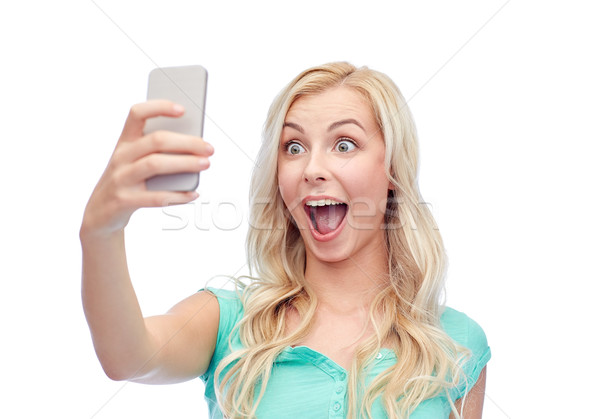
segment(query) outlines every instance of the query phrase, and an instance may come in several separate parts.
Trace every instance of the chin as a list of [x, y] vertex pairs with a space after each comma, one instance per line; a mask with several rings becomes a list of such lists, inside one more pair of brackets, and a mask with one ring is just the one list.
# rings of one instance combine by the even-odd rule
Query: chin
[[337, 263], [345, 261], [351, 258], [352, 254], [352, 249], [347, 246], [342, 246], [338, 243], [324, 243], [320, 242], [314, 243], [314, 242], [307, 246], [305, 241], [307, 257], [311, 257], [323, 263]]

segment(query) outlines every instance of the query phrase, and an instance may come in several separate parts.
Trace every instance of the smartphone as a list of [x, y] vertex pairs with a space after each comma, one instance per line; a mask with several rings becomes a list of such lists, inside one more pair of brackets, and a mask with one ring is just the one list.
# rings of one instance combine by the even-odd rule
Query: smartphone
[[[203, 132], [207, 81], [207, 71], [200, 65], [157, 68], [151, 71], [149, 77], [147, 99], [168, 99], [183, 106], [186, 110], [182, 117], [175, 118], [162, 116], [148, 119], [145, 124], [144, 135], [159, 130], [166, 130], [191, 135], [202, 136]], [[146, 180], [147, 190], [191, 191], [196, 189], [199, 183], [199, 173], [175, 173], [155, 176]]]

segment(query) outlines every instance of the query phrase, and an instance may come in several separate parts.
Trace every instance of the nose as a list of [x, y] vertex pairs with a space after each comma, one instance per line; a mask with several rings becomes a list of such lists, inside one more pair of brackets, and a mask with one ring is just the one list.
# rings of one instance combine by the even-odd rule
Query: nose
[[313, 151], [310, 156], [304, 169], [304, 182], [311, 184], [318, 184], [325, 181], [329, 179], [330, 174], [327, 168], [326, 159], [321, 153]]

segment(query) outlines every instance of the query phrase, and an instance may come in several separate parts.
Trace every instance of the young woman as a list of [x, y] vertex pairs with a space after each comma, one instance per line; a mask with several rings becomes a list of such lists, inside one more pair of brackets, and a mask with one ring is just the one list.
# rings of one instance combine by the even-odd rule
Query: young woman
[[422, 202], [417, 183], [417, 142], [414, 124], [404, 99], [390, 78], [378, 72], [344, 63], [333, 63], [304, 71], [277, 96], [269, 112], [262, 146], [251, 183], [251, 209], [247, 248], [252, 276], [239, 283], [237, 292], [213, 289], [200, 291], [175, 306], [165, 315], [143, 318], [128, 275], [122, 233], [131, 214], [139, 207], [191, 202], [197, 194], [146, 191], [144, 180], [156, 174], [205, 170], [213, 148], [199, 138], [164, 132], [143, 135], [144, 120], [158, 115], [178, 117], [184, 111], [167, 101], [153, 101], [133, 106], [117, 147], [87, 206], [81, 230], [83, 253], [83, 302], [98, 356], [109, 378], [150, 383], [171, 383], [200, 376], [206, 383], [205, 395], [213, 418], [331, 418], [414, 418], [481, 417], [485, 384], [485, 367], [490, 355], [485, 335], [478, 325], [462, 313], [443, 306], [440, 302], [446, 264], [443, 244], [428, 208]]

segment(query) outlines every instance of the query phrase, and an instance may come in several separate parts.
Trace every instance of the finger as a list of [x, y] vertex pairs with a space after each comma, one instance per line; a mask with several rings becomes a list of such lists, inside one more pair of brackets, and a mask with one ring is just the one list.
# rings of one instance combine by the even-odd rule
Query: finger
[[141, 190], [129, 190], [126, 195], [124, 195], [119, 203], [120, 207], [131, 213], [137, 209], [144, 207], [160, 207], [186, 203], [195, 199], [200, 195], [195, 191], [153, 191]]
[[177, 117], [182, 116], [185, 111], [182, 106], [167, 100], [149, 100], [149, 101], [137, 104], [132, 106], [124, 126], [121, 137], [121, 141], [131, 141], [139, 138], [143, 136], [143, 132], [146, 120], [153, 117], [160, 116]]
[[125, 148], [121, 151], [121, 155], [124, 161], [134, 161], [151, 154], [156, 153], [167, 153], [188, 154], [208, 157], [214, 153], [214, 148], [208, 143], [199, 137], [165, 131], [157, 131], [143, 137], [137, 141], [128, 143]]
[[134, 185], [144, 181], [147, 179], [157, 175], [177, 173], [197, 173], [208, 168], [210, 165], [208, 158], [189, 155], [154, 153], [137, 160], [126, 168], [123, 179], [126, 179], [125, 184]]
[[198, 197], [198, 193], [194, 191], [184, 192], [162, 191], [146, 191], [140, 192], [136, 200], [140, 207], [161, 207], [182, 204], [184, 204], [192, 201]]

